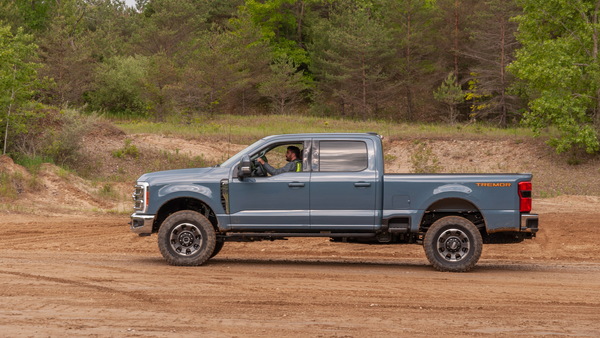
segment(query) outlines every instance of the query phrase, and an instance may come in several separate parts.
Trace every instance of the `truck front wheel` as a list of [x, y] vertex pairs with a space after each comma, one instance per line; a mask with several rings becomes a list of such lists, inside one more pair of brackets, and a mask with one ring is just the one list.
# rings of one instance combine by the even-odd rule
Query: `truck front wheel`
[[169, 264], [180, 266], [194, 266], [201, 265], [209, 259], [215, 250], [216, 240], [215, 230], [209, 220], [201, 214], [194, 211], [186, 210], [174, 213], [165, 219], [160, 228], [158, 234], [158, 244], [161, 254]]
[[468, 271], [475, 266], [481, 256], [483, 243], [481, 234], [475, 225], [470, 221], [465, 218], [457, 216], [448, 216], [440, 219], [433, 223], [426, 233], [423, 244], [426, 255], [430, 263], [439, 271], [462, 272]]

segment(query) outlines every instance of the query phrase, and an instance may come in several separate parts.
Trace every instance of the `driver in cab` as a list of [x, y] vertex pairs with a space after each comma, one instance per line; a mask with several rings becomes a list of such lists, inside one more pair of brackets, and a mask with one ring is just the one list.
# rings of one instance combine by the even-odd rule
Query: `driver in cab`
[[300, 149], [295, 146], [288, 146], [286, 153], [286, 159], [288, 163], [280, 169], [276, 169], [266, 162], [261, 158], [256, 159], [264, 168], [267, 173], [271, 175], [276, 175], [287, 172], [302, 172], [302, 162], [300, 154]]

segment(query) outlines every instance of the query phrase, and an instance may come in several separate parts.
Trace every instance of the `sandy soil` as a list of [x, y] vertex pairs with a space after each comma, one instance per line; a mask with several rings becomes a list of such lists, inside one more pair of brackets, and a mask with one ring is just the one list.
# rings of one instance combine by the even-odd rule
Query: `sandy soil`
[[376, 245], [332, 243], [324, 239], [295, 239], [287, 241], [247, 243], [227, 243], [221, 253], [204, 266], [188, 268], [167, 266], [157, 250], [156, 237], [140, 238], [128, 231], [127, 216], [99, 214], [50, 216], [0, 213], [0, 330], [3, 336], [203, 336], [303, 336], [330, 337], [401, 336], [486, 336], [509, 335], [540, 336], [555, 335], [600, 336], [600, 212], [598, 197], [575, 197], [537, 201], [536, 208], [541, 215], [541, 231], [536, 239], [517, 244], [485, 246], [482, 259], [472, 272], [462, 274], [436, 272], [427, 262], [419, 245]]
[[[126, 211], [131, 210], [131, 183], [112, 185], [112, 195], [102, 194], [103, 183], [85, 181], [52, 165], [43, 165], [35, 176], [5, 157], [0, 157], [0, 171], [21, 179], [16, 180], [17, 199], [0, 201], [0, 336], [130, 336], [134, 337], [175, 336], [288, 336], [347, 337], [391, 336], [522, 336], [600, 336], [600, 198], [597, 193], [600, 171], [594, 162], [576, 167], [564, 165], [543, 154], [522, 170], [535, 172], [539, 188], [551, 196], [555, 188], [581, 183], [574, 191], [595, 196], [562, 196], [534, 200], [534, 211], [541, 214], [541, 229], [537, 238], [516, 244], [485, 246], [482, 258], [474, 270], [466, 274], [438, 273], [428, 263], [420, 245], [376, 245], [333, 243], [325, 239], [292, 239], [288, 241], [245, 243], [227, 243], [221, 253], [202, 267], [185, 268], [168, 266], [159, 254], [155, 236], [141, 239], [128, 230]], [[459, 171], [489, 172], [521, 170], [523, 159], [531, 156], [527, 145], [441, 140], [434, 148], [442, 166], [450, 172]], [[205, 145], [201, 142], [141, 134], [140, 149], [160, 148], [217, 161], [226, 150], [234, 151], [242, 145]], [[92, 152], [111, 170], [122, 169], [129, 159], [115, 159], [109, 152], [123, 146], [124, 132], [95, 135]], [[409, 171], [411, 140], [399, 140], [387, 146], [392, 171]], [[521, 156], [512, 157], [509, 148]]]

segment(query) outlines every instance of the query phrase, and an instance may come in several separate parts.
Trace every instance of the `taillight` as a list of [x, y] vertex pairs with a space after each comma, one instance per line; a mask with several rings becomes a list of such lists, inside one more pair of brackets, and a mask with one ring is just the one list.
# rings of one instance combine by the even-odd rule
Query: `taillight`
[[532, 208], [532, 183], [528, 181], [524, 182], [519, 182], [518, 186], [518, 190], [520, 203], [520, 212], [530, 212]]

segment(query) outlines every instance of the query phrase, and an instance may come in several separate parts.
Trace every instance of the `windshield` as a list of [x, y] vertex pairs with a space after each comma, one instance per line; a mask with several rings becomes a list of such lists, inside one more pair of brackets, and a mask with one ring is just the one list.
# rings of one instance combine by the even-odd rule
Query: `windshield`
[[225, 167], [229, 167], [236, 164], [241, 161], [241, 157], [245, 154], [248, 154], [250, 150], [257, 147], [259, 143], [263, 143], [263, 139], [257, 141], [251, 145], [247, 147], [221, 164], [220, 166]]

